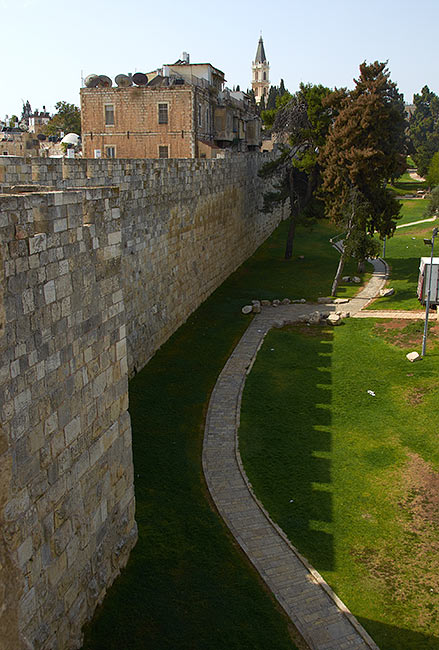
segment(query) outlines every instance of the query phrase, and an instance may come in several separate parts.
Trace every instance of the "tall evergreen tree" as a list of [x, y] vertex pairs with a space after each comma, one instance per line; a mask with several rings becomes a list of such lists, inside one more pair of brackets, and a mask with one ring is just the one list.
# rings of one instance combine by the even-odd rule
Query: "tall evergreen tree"
[[363, 251], [361, 263], [369, 250], [373, 252], [375, 247], [370, 236], [376, 231], [382, 236], [392, 236], [401, 205], [385, 187], [388, 180], [401, 174], [405, 169], [407, 141], [405, 134], [406, 125], [403, 99], [389, 73], [386, 63], [377, 62], [360, 64], [360, 74], [352, 91], [338, 91], [328, 98], [327, 103], [335, 108], [337, 114], [325, 143], [320, 152], [319, 161], [322, 168], [322, 178], [321, 195], [324, 200], [328, 216], [346, 229], [345, 246], [332, 289], [334, 295], [349, 250]]
[[428, 167], [435, 152], [439, 151], [439, 97], [433, 92], [429, 90], [428, 86], [424, 86], [420, 94], [415, 94], [413, 100], [415, 105], [415, 109], [409, 121], [409, 131], [414, 150], [412, 156], [417, 166], [419, 174], [423, 176], [427, 173]]

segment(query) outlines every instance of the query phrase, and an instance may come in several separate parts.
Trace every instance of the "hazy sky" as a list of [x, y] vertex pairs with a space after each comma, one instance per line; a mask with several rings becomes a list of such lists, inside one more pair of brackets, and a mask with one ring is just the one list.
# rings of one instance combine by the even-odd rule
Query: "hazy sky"
[[216, 2], [189, 0], [161, 2], [131, 0], [0, 0], [2, 31], [0, 45], [1, 63], [0, 115], [21, 114], [22, 100], [29, 100], [33, 108], [53, 110], [56, 101], [63, 100], [78, 104], [81, 74], [106, 74], [114, 79], [115, 74], [151, 70], [180, 58], [183, 51], [189, 51], [192, 63], [208, 62], [225, 72], [228, 87], [239, 84], [243, 90], [250, 86], [251, 68], [261, 30], [270, 67], [271, 84], [278, 85], [282, 77], [289, 91], [295, 91], [300, 81], [325, 84], [330, 87], [352, 86], [361, 61], [388, 60], [392, 79], [397, 83], [407, 102], [425, 85], [439, 94], [439, 0], [426, 0], [418, 3], [407, 0], [311, 0], [307, 2], [291, 0], [223, 0]]

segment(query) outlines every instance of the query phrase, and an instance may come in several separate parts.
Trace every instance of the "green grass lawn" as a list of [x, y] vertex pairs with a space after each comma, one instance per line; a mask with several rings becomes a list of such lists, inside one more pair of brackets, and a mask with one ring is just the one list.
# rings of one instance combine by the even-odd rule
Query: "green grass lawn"
[[241, 412], [240, 447], [246, 471], [257, 495], [291, 540], [325, 578], [367, 629], [382, 650], [437, 650], [439, 646], [439, 448], [436, 423], [439, 417], [438, 333], [431, 331], [425, 359], [412, 365], [405, 358], [406, 352], [420, 347], [423, 323], [401, 323], [404, 330], [393, 328], [390, 323], [351, 319], [338, 329], [299, 326], [270, 331], [246, 384]]
[[[202, 475], [201, 454], [205, 415], [210, 393], [224, 364], [249, 322], [249, 317], [241, 316], [241, 307], [256, 298], [298, 298], [315, 299], [320, 295], [328, 295], [339, 257], [328, 240], [337, 232], [325, 221], [311, 231], [298, 230], [292, 261], [283, 260], [287, 223], [283, 223], [267, 242], [220, 287], [188, 320], [130, 383], [130, 412], [132, 420], [135, 475], [136, 517], [139, 528], [139, 540], [130, 557], [128, 565], [109, 592], [85, 633], [84, 650], [154, 650], [293, 649], [286, 618], [279, 612], [247, 560], [237, 549], [234, 541], [211, 506]], [[345, 295], [351, 295], [357, 287], [345, 287]]]
[[423, 189], [427, 189], [428, 185], [426, 181], [418, 181], [412, 179], [408, 172], [406, 172], [391, 185], [388, 186], [393, 193], [397, 195], [402, 195], [411, 194], [415, 195], [417, 191]]
[[430, 255], [432, 249], [423, 244], [423, 238], [431, 238], [435, 223], [431, 222], [396, 230], [394, 236], [386, 241], [386, 253], [385, 258], [390, 267], [390, 278], [387, 284], [395, 289], [394, 295], [386, 298], [378, 298], [366, 309], [377, 310], [420, 310], [425, 309], [416, 297], [420, 258]]
[[398, 225], [408, 223], [427, 218], [426, 214], [429, 203], [429, 199], [408, 199], [404, 200], [400, 200], [402, 205], [400, 215], [400, 219], [398, 219]]

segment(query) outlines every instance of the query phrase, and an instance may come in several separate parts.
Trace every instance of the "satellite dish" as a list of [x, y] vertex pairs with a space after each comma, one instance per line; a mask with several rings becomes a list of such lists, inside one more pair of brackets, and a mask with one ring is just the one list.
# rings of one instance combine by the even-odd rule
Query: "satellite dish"
[[118, 87], [129, 87], [133, 85], [133, 82], [130, 76], [123, 74], [119, 74], [115, 77], [115, 81]]
[[98, 75], [94, 74], [90, 74], [85, 78], [84, 83], [85, 87], [90, 88], [96, 87], [96, 86], [98, 82]]
[[146, 86], [148, 82], [148, 80], [147, 76], [143, 73], [138, 72], [140, 73], [135, 73], [132, 78], [132, 79], [137, 86]]
[[99, 87], [112, 87], [112, 81], [108, 76], [104, 75], [99, 75], [97, 79], [97, 82], [96, 86]]

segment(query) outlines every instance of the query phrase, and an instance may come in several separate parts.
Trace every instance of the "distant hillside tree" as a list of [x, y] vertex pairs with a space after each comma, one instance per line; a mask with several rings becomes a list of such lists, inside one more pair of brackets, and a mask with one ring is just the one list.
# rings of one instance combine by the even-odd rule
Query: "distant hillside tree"
[[418, 172], [421, 176], [426, 176], [429, 165], [435, 152], [439, 151], [439, 97], [426, 86], [424, 86], [420, 94], [415, 94], [413, 100], [415, 105], [415, 109], [409, 121], [409, 132], [414, 151], [413, 150], [412, 156], [417, 166]]
[[76, 133], [77, 135], [81, 135], [81, 118], [80, 109], [73, 104], [61, 101], [55, 105], [56, 113], [51, 119], [46, 126], [45, 129], [46, 134], [59, 137], [62, 132], [65, 134], [70, 133]]

